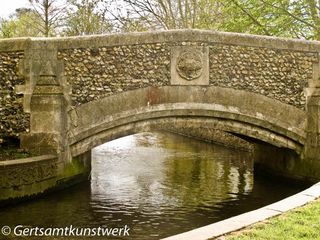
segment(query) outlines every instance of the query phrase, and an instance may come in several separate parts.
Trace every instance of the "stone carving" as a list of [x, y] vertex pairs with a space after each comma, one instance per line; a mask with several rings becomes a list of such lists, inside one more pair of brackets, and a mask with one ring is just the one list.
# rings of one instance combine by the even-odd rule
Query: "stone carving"
[[171, 79], [170, 81], [171, 85], [209, 85], [209, 60], [208, 62], [209, 48], [206, 46], [194, 46], [186, 45], [184, 46], [176, 46], [172, 47], [171, 52]]
[[203, 69], [203, 61], [202, 63], [203, 56], [202, 52], [196, 50], [192, 51], [188, 50], [190, 51], [185, 51], [181, 53], [177, 60], [177, 63], [176, 68], [179, 75], [183, 78], [189, 81], [191, 81], [200, 77], [202, 73]]
[[47, 161], [40, 163], [31, 163], [23, 166], [19, 165], [0, 171], [0, 188], [5, 188], [18, 187], [22, 185], [27, 185], [37, 183], [56, 176], [57, 166], [55, 161], [49, 160], [51, 161]]

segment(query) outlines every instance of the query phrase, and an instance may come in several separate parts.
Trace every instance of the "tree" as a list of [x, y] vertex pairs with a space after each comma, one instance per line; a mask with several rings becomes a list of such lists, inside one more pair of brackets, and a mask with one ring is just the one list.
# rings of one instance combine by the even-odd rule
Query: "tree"
[[207, 25], [213, 26], [219, 21], [217, 8], [219, 8], [218, 1], [208, 0], [123, 0], [124, 4], [120, 2], [120, 5], [124, 5], [126, 9], [126, 13], [134, 19], [139, 19], [141, 20], [152, 29], [158, 28], [163, 29], [194, 28], [209, 27], [204, 25], [205, 22], [209, 23], [205, 18], [214, 19], [216, 20], [211, 22]]
[[123, 32], [143, 32], [148, 30], [147, 26], [146, 26], [142, 20], [138, 19], [133, 19], [127, 20], [129, 19], [122, 19], [121, 22], [121, 26], [119, 28], [120, 31]]
[[1, 18], [0, 21], [0, 37], [3, 38], [9, 38], [14, 37], [13, 34], [15, 26], [14, 22], [12, 20], [8, 20]]
[[29, 0], [30, 4], [31, 4], [34, 11], [38, 16], [41, 20], [41, 24], [35, 27], [46, 37], [51, 36], [52, 36], [56, 34], [56, 30], [63, 25], [63, 21], [65, 16], [66, 6], [66, 4], [61, 1], [55, 0]]
[[2, 37], [19, 36], [52, 36], [63, 33], [69, 35], [99, 34], [114, 31], [140, 31], [164, 29], [194, 28], [268, 35], [320, 40], [320, 0], [107, 0], [29, 0], [32, 6], [32, 10], [25, 10], [7, 19], [0, 20]]
[[319, 5], [318, 0], [228, 0], [225, 4], [225, 10], [230, 13], [231, 17], [221, 25], [221, 28], [230, 31], [244, 32], [260, 34], [299, 38], [320, 40], [320, 22]]
[[[118, 4], [120, 8], [124, 8], [120, 12], [124, 16], [115, 18], [126, 22], [136, 19], [140, 20], [150, 29], [165, 29], [188, 28], [213, 29], [217, 30], [279, 36], [320, 40], [320, 0], [123, 0], [124, 3], [115, 0]], [[127, 21], [124, 20], [127, 14]]]
[[32, 26], [40, 25], [41, 21], [41, 20], [35, 12], [31, 9], [24, 8], [16, 9], [16, 13], [11, 15], [8, 19], [0, 19], [0, 37], [4, 38], [21, 37], [29, 37], [27, 36], [37, 37], [42, 35], [40, 31], [35, 27]]
[[99, 34], [109, 32], [112, 30], [112, 26], [106, 18], [106, 10], [102, 10], [99, 5], [102, 1], [100, 0], [69, 0], [70, 7], [67, 13], [66, 27], [64, 31], [66, 35], [80, 35]]

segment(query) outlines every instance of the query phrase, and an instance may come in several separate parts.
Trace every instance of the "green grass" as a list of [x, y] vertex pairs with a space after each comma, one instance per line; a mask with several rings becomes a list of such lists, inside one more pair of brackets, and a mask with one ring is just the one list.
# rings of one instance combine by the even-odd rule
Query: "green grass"
[[315, 201], [300, 208], [295, 209], [277, 217], [272, 218], [261, 223], [256, 224], [251, 227], [238, 232], [233, 233], [221, 239], [232, 240], [250, 240], [254, 239], [273, 240], [313, 240], [320, 239], [320, 201], [319, 199]]

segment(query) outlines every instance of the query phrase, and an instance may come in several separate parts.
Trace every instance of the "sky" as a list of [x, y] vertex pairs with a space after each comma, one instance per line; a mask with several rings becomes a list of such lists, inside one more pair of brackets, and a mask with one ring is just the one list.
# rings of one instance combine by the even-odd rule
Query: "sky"
[[2, 18], [7, 17], [11, 14], [15, 12], [15, 9], [23, 7], [28, 7], [28, 0], [1, 0], [0, 3], [0, 17]]

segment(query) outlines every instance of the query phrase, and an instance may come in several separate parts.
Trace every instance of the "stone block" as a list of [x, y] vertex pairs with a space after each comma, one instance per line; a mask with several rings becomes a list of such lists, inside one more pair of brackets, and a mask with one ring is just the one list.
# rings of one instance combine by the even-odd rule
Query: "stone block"
[[171, 85], [209, 85], [209, 48], [204, 46], [199, 47], [197, 46], [178, 46], [172, 48], [171, 53]]
[[60, 145], [62, 140], [60, 138], [59, 134], [42, 132], [44, 133], [35, 133], [21, 134], [20, 139], [21, 148], [26, 149], [33, 153], [38, 155], [43, 154], [56, 154], [59, 150]]

